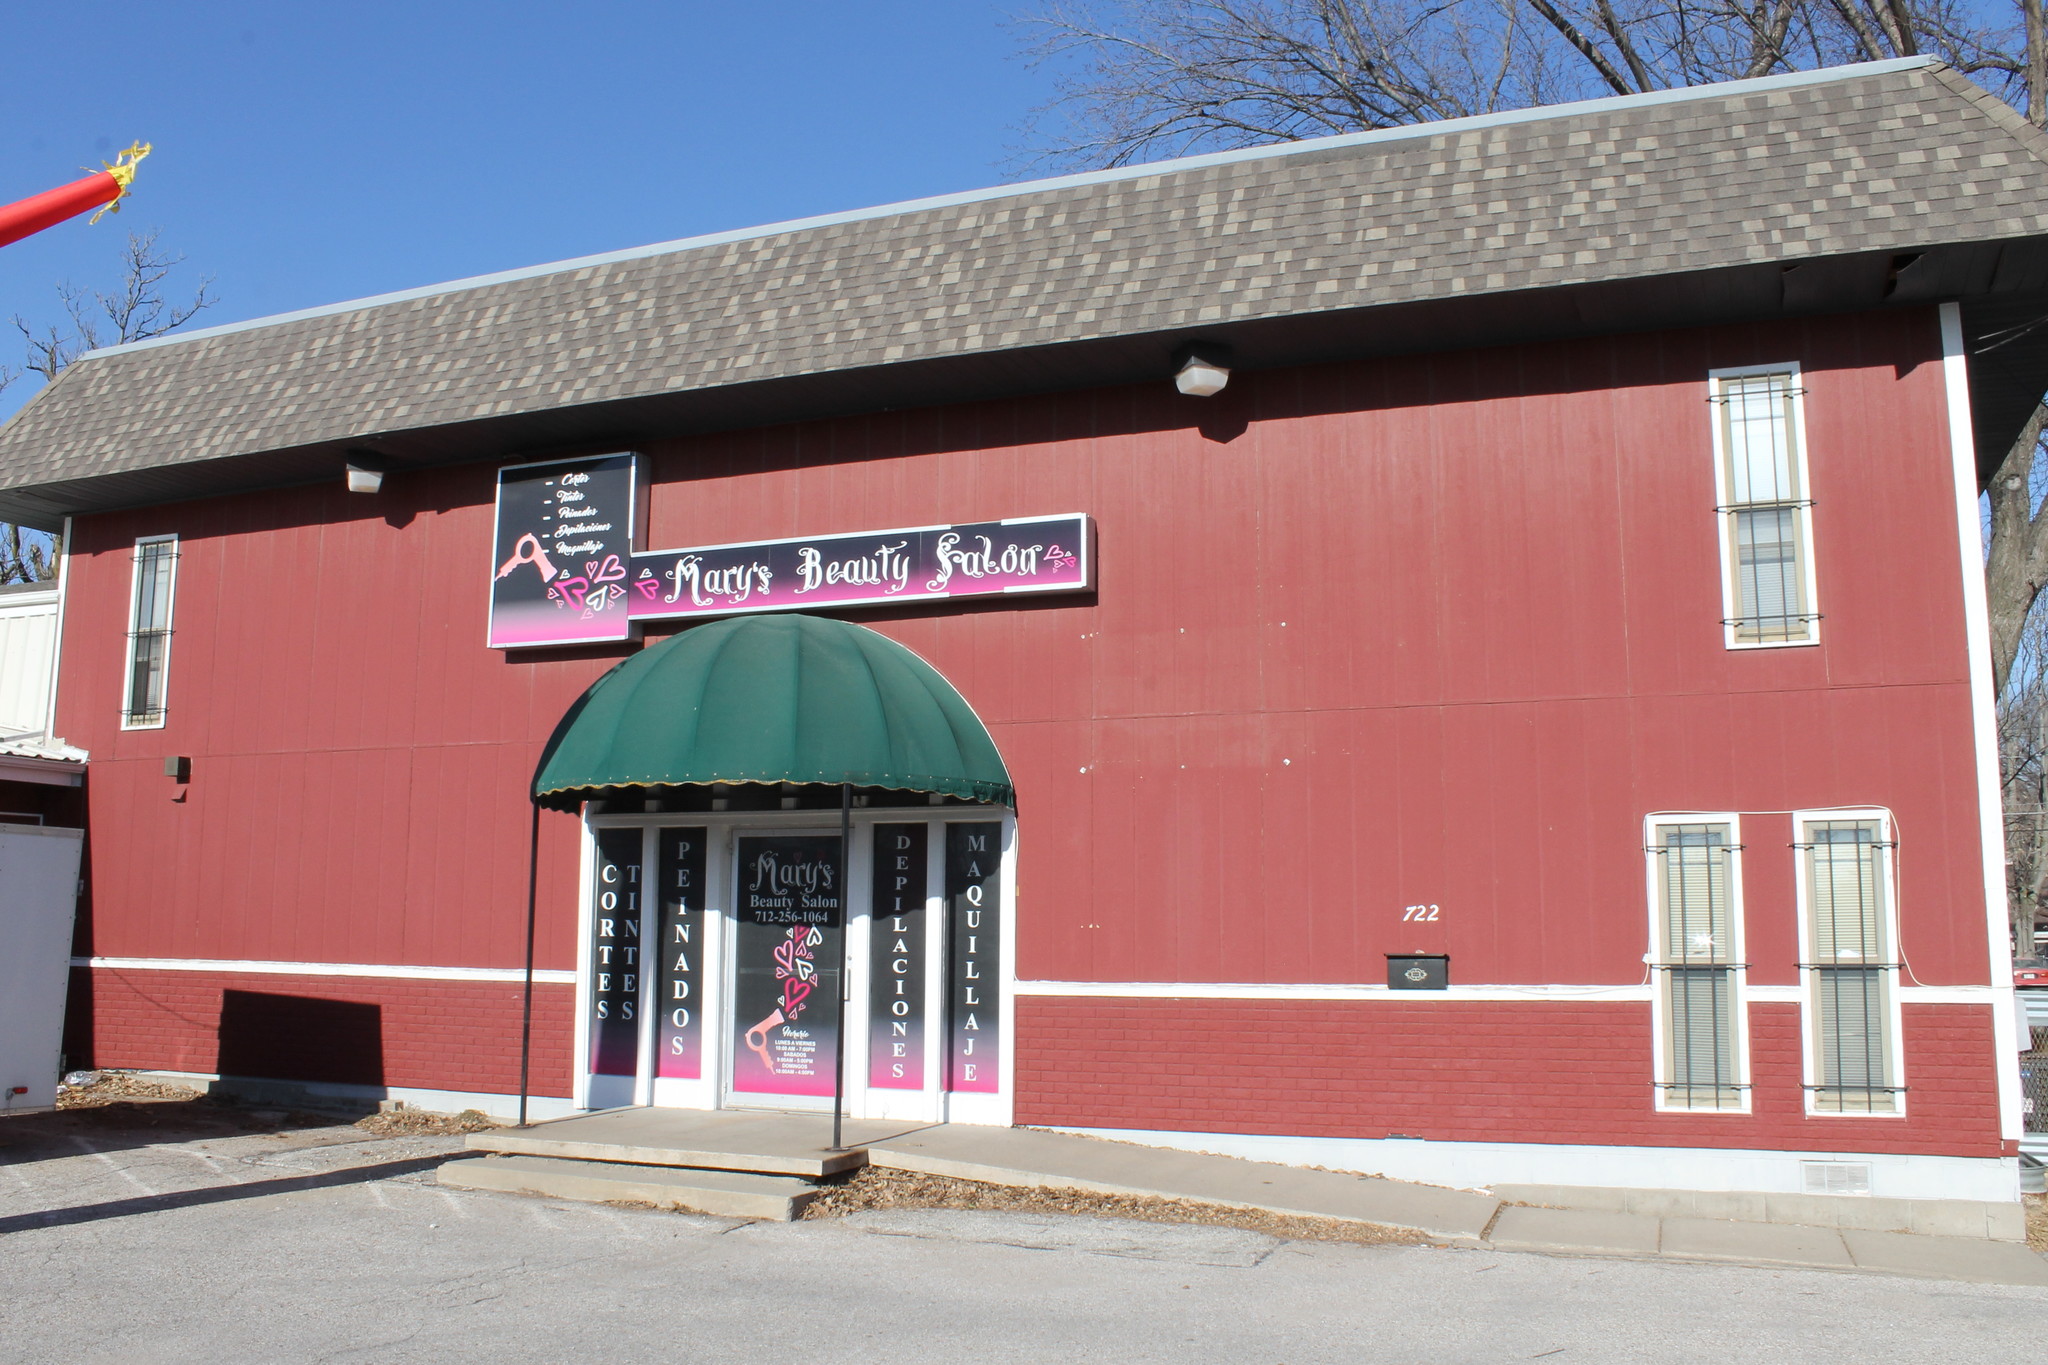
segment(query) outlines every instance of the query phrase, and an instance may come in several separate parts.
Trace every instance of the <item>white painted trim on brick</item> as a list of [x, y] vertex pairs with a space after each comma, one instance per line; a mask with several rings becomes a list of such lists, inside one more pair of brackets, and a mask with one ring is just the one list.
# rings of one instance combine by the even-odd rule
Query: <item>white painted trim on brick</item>
[[1450, 136], [1514, 125], [1702, 100], [1757, 94], [1933, 66], [1934, 58], [1909, 57], [1713, 84], [1496, 112], [1478, 116], [1265, 145], [967, 191], [715, 233], [446, 282], [102, 348], [79, 358], [86, 360], [213, 337], [649, 257], [906, 214], [1014, 198], [1024, 195], [1175, 174], [1208, 167], [1427, 137]]
[[[1394, 991], [1382, 985], [1148, 982], [1084, 982], [1020, 980], [1013, 986], [1018, 996], [1096, 998], [1336, 1001], [1371, 1001], [1407, 1004], [1540, 1001], [1563, 1004], [1579, 1002], [1651, 1002], [1654, 989], [1649, 985], [1465, 985], [1438, 991]], [[2009, 993], [1990, 986], [1908, 986], [1897, 989], [1898, 998], [1909, 1004], [1996, 1005]], [[1752, 1003], [1803, 1003], [1803, 987], [1791, 985], [1745, 986], [1746, 999]]]
[[1313, 984], [1019, 981], [1013, 987], [1019, 996], [1065, 997], [1337, 1001], [1348, 1000], [1419, 1004], [1446, 1002], [1547, 1000], [1562, 1003], [1577, 1001], [1648, 1001], [1653, 997], [1651, 985], [1454, 985], [1443, 990], [1393, 990], [1379, 984]]
[[[1958, 303], [1939, 305], [1944, 382], [1954, 480], [1977, 784], [1977, 804], [1988, 933], [1990, 979], [2008, 1001], [2012, 995], [2012, 948], [2009, 928], [1991, 650], [1973, 426], [1970, 408], [1966, 350]], [[2019, 1048], [2014, 1007], [1995, 1011], [1998, 1090], [2002, 1136], [2011, 1141], [2023, 1135], [2018, 1069], [2006, 1062]]]
[[[107, 970], [177, 971], [209, 973], [240, 973], [266, 975], [324, 976], [461, 981], [522, 982], [525, 974], [518, 968], [498, 968], [357, 964], [240, 960], [135, 958], [129, 957], [73, 957], [70, 966]], [[535, 970], [535, 983], [574, 985], [576, 978], [573, 970]]]
[[1824, 1151], [1428, 1141], [1420, 1139], [1347, 1139], [1073, 1127], [1054, 1129], [1138, 1144], [1352, 1172], [1477, 1190], [1503, 1184], [1546, 1184], [1619, 1188], [1805, 1193], [1802, 1162], [1850, 1160], [1870, 1164], [1874, 1197], [2017, 1203], [2019, 1196], [2017, 1159]]

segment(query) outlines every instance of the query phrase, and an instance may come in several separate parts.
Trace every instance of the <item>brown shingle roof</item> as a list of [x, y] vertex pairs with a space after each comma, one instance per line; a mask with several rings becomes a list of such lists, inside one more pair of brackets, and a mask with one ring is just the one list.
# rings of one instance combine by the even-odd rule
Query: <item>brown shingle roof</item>
[[0, 493], [521, 414], [934, 359], [1209, 329], [1280, 318], [1840, 256], [2039, 237], [2048, 232], [2048, 139], [1968, 81], [1934, 62], [1910, 60], [1319, 141], [1051, 182], [585, 261], [97, 353], [78, 361], [0, 432]]

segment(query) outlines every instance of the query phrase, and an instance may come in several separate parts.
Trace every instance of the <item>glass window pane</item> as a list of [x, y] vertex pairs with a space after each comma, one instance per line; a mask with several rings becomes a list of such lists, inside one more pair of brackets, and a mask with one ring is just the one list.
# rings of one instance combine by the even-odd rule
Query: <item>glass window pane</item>
[[1878, 825], [1873, 822], [1823, 822], [1808, 826], [1810, 876], [1809, 915], [1814, 965], [1820, 966], [1887, 962]]
[[1885, 970], [1832, 968], [1818, 972], [1819, 1078], [1822, 1087], [1820, 1107], [1849, 1111], [1888, 1111], [1894, 1104], [1887, 1054], [1887, 1010]]
[[1664, 942], [1661, 946], [1664, 961], [1689, 964], [1722, 963], [1731, 960], [1727, 877], [1727, 826], [1721, 825], [1665, 826], [1661, 858]]
[[1791, 501], [1800, 499], [1790, 414], [1791, 376], [1782, 374], [1723, 379], [1721, 391], [1731, 504]]
[[1802, 575], [1798, 542], [1798, 510], [1787, 508], [1740, 511], [1736, 513], [1738, 620], [1745, 638], [1781, 639], [1802, 637], [1806, 631]]
[[176, 544], [174, 540], [140, 542], [136, 545], [133, 617], [129, 643], [129, 676], [124, 711], [128, 723], [153, 724], [162, 720]]
[[1670, 1069], [1666, 1092], [1667, 1105], [1692, 1107], [1732, 1107], [1739, 1104], [1738, 1078], [1735, 1065], [1732, 970], [1687, 968], [1667, 971], [1669, 1007], [1667, 1024], [1670, 1052]]

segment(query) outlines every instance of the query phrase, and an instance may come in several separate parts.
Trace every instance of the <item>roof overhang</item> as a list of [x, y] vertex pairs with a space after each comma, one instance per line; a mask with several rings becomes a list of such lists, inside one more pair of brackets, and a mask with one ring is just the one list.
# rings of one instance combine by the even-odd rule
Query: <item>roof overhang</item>
[[[1920, 253], [1884, 252], [1611, 282], [1339, 310], [1013, 350], [999, 350], [709, 387], [406, 430], [365, 430], [334, 440], [252, 454], [0, 490], [0, 519], [55, 531], [64, 517], [340, 479], [351, 449], [372, 448], [398, 470], [490, 461], [859, 413], [1165, 381], [1175, 349], [1198, 336], [1232, 346], [1236, 368], [1246, 371], [1693, 326], [1743, 323], [1959, 301], [1972, 360], [1972, 395], [1980, 474], [1988, 478], [2048, 384], [2048, 328], [2028, 326], [2048, 317], [2048, 238], [1938, 246]], [[1190, 425], [1203, 415], [1190, 404]]]

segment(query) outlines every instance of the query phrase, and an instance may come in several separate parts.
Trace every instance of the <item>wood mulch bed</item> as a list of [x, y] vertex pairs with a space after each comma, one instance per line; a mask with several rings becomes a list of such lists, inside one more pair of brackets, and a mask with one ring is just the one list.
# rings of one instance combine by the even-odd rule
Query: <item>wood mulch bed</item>
[[1338, 1220], [1268, 1213], [1196, 1201], [1140, 1196], [1107, 1195], [1066, 1188], [1018, 1188], [868, 1165], [846, 1176], [828, 1178], [800, 1216], [808, 1220], [829, 1219], [872, 1210], [907, 1209], [956, 1209], [1101, 1216], [1156, 1222], [1199, 1224], [1241, 1228], [1288, 1240], [1336, 1241], [1378, 1245], [1425, 1245], [1432, 1239], [1412, 1230]]

